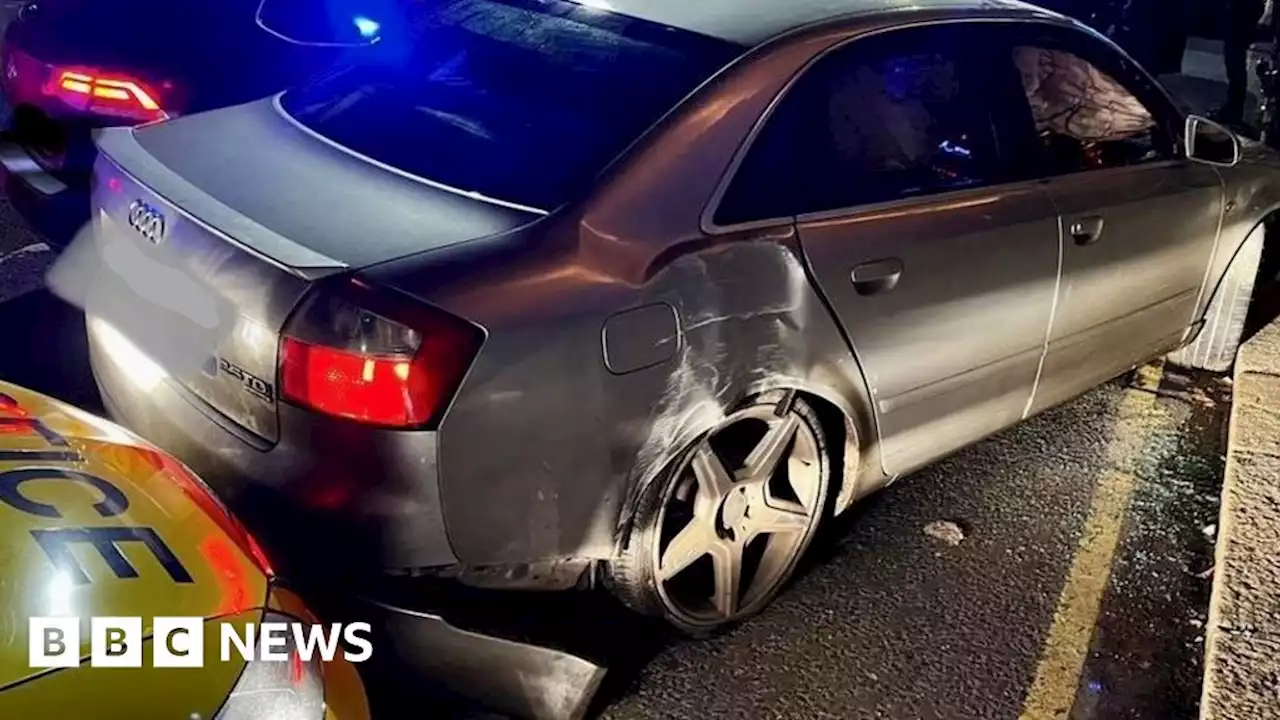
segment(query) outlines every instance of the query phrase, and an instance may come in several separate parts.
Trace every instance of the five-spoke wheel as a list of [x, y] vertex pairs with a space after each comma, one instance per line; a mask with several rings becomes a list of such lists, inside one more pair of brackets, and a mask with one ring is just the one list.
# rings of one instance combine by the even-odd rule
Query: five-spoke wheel
[[753, 404], [729, 416], [676, 460], [638, 513], [636, 530], [621, 563], [627, 590], [644, 592], [646, 609], [659, 612], [678, 627], [692, 632], [707, 631], [738, 620], [762, 609], [784, 585], [814, 535], [825, 508], [830, 472], [822, 430], [811, 408], [798, 399], [783, 408], [774, 403]]

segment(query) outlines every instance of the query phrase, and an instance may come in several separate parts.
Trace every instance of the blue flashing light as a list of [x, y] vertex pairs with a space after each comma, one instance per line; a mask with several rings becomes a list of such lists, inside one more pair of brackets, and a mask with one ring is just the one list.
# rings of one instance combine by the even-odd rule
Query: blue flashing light
[[372, 38], [377, 36], [381, 27], [379, 23], [369, 18], [362, 16], [357, 16], [353, 18], [353, 22], [361, 36], [365, 38]]

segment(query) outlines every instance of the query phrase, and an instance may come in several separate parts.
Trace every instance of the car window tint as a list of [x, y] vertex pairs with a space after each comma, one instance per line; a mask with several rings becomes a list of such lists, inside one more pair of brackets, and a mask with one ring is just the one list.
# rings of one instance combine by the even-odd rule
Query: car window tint
[[285, 111], [311, 130], [347, 148], [411, 174], [470, 193], [548, 211], [588, 193], [601, 171], [691, 92], [743, 52], [745, 48], [714, 38], [596, 9], [566, 0], [434, 0], [418, 3], [408, 18], [404, 38], [394, 33], [320, 81], [286, 92], [280, 101]]
[[1022, 86], [1034, 117], [1037, 134], [1055, 172], [1075, 172], [1132, 165], [1164, 159], [1167, 153], [1159, 124], [1144, 103], [1111, 75], [1077, 55], [1062, 49], [1020, 45], [1013, 49], [1013, 59], [1022, 80]]
[[775, 217], [832, 210], [985, 185], [1000, 181], [1002, 164], [992, 126], [988, 85], [975, 70], [978, 62], [972, 55], [976, 37], [961, 27], [900, 31], [857, 42], [823, 59], [798, 82], [766, 126], [731, 183], [715, 219], [723, 225]]
[[943, 50], [853, 62], [832, 75], [827, 106], [831, 166], [826, 183], [826, 205], [838, 206], [892, 199], [979, 185], [991, 179], [995, 148], [991, 138], [990, 118], [971, 84], [962, 79], [958, 59]]

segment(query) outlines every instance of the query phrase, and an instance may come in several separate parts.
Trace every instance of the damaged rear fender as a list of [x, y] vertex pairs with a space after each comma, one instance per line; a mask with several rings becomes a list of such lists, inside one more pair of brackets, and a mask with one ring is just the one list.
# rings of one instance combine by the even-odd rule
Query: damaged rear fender
[[[861, 499], [886, 484], [888, 480], [881, 471], [874, 440], [873, 419], [865, 404], [859, 409], [827, 388], [822, 388], [800, 378], [780, 375], [766, 379], [749, 388], [740, 400], [723, 414], [727, 415], [754, 403], [782, 402], [787, 393], [796, 393], [818, 411], [829, 443], [840, 442], [840, 452], [831, 458], [840, 462], [833, 475], [834, 488], [830, 508], [833, 516], [839, 516]], [[647, 465], [649, 472], [630, 483], [632, 489], [618, 524], [616, 542], [619, 548], [625, 546], [633, 530], [641, 498], [651, 491], [654, 483], [664, 481], [671, 467], [693, 443], [716, 427], [720, 418], [712, 419], [706, 415], [694, 413], [689, 416], [689, 425], [674, 434], [681, 440]]]

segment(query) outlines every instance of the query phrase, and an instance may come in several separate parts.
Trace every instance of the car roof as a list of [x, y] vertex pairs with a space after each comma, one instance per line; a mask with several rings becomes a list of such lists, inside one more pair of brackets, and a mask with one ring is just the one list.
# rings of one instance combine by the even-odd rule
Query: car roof
[[998, 14], [1003, 10], [1014, 14], [1058, 17], [1054, 13], [1018, 0], [574, 0], [584, 5], [612, 10], [633, 17], [714, 37], [746, 46], [755, 46], [775, 36], [805, 25], [852, 15], [882, 16], [886, 14], [911, 13], [922, 11], [953, 11], [958, 17], [969, 13]]

